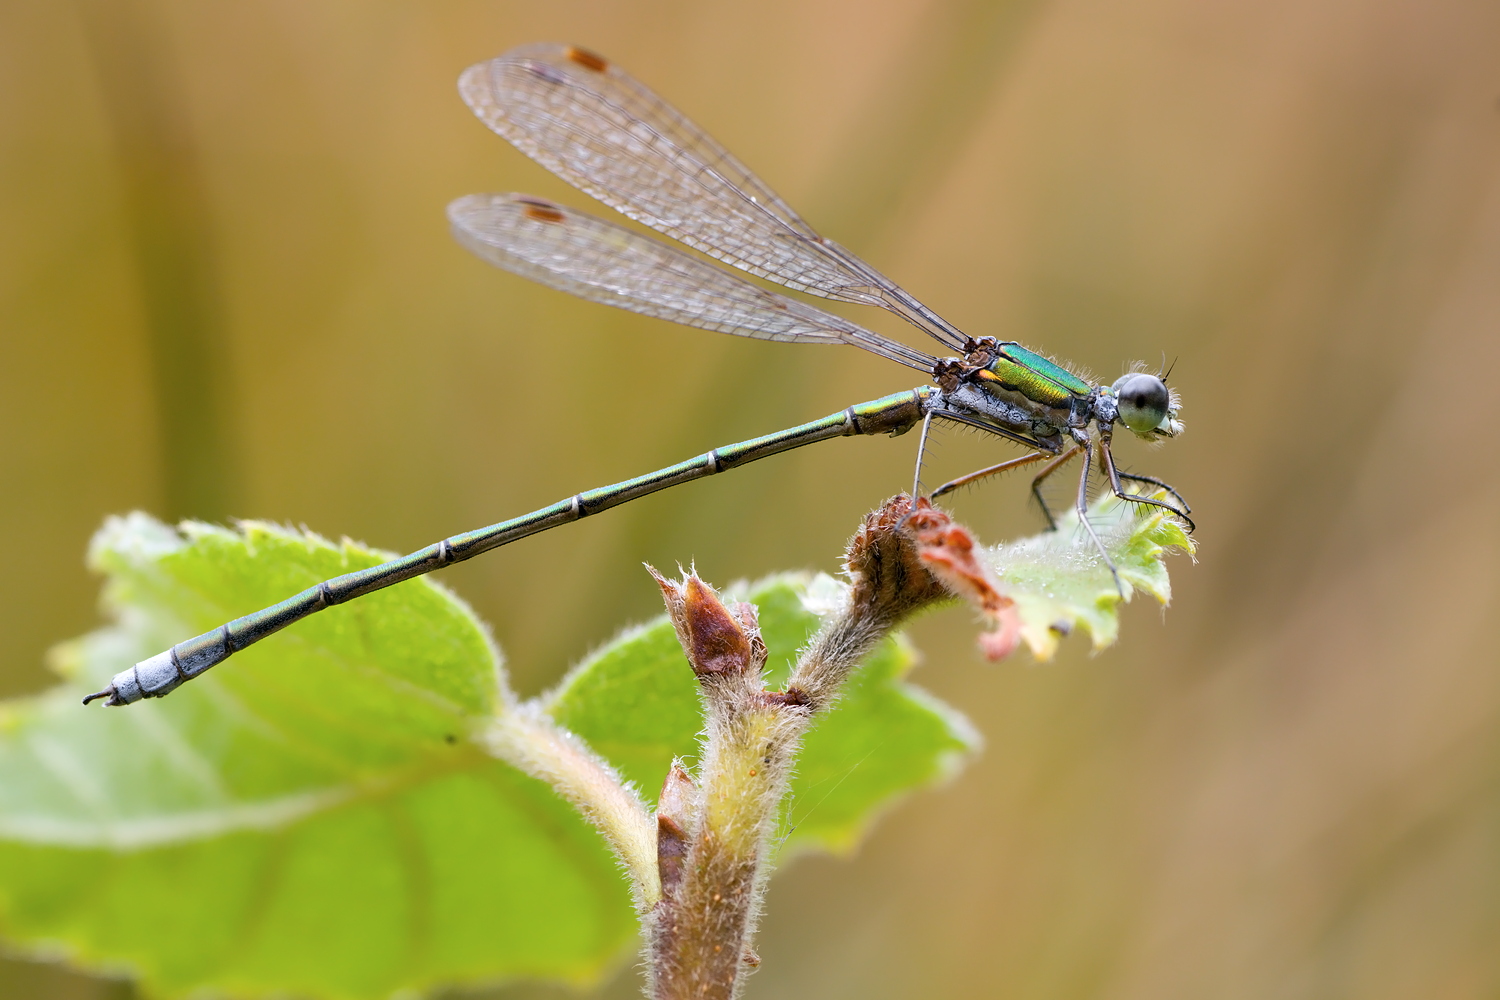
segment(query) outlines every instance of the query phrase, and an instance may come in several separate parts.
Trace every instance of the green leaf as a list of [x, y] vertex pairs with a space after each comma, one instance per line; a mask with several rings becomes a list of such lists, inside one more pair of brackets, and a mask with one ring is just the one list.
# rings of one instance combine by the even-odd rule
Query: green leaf
[[399, 989], [530, 976], [581, 982], [596, 978], [636, 934], [626, 887], [599, 837], [545, 786], [488, 757], [471, 739], [505, 697], [496, 650], [467, 606], [430, 581], [411, 581], [312, 618], [247, 650], [165, 699], [112, 710], [84, 709], [77, 702], [119, 670], [173, 643], [338, 574], [383, 561], [387, 554], [255, 523], [238, 531], [188, 524], [180, 532], [136, 514], [105, 525], [91, 549], [92, 564], [109, 575], [104, 602], [119, 623], [62, 648], [56, 660], [68, 683], [40, 697], [9, 703], [0, 715], [0, 921], [10, 939], [64, 953], [87, 965], [132, 971], [154, 993], [177, 994], [206, 989], [238, 995], [281, 993], [340, 998], [384, 997]]
[[1058, 518], [1057, 530], [1013, 542], [981, 549], [980, 560], [997, 577], [999, 591], [1014, 600], [1021, 619], [1021, 635], [1039, 660], [1051, 659], [1063, 637], [1081, 625], [1090, 632], [1095, 650], [1111, 645], [1118, 637], [1120, 607], [1139, 589], [1166, 605], [1172, 595], [1164, 557], [1175, 551], [1191, 554], [1196, 547], [1178, 519], [1159, 508], [1127, 503], [1109, 495], [1090, 507], [1090, 520], [1114, 563], [1125, 591], [1122, 596], [1099, 553], [1080, 525], [1075, 510]]
[[[853, 847], [878, 812], [902, 794], [949, 776], [978, 747], [979, 739], [964, 717], [903, 680], [917, 659], [904, 640], [892, 639], [883, 644], [851, 681], [834, 709], [815, 724], [800, 755], [787, 806], [783, 851], [819, 847], [839, 852]], [[626, 633], [580, 665], [544, 700], [552, 718], [580, 735], [654, 800], [673, 757], [695, 758], [702, 721], [696, 682], [665, 617]], [[810, 605], [829, 602], [828, 592], [839, 586], [825, 577], [810, 583], [805, 577], [785, 575], [732, 595], [757, 604], [762, 635], [768, 649], [768, 683], [779, 687], [821, 621]]]
[[[105, 605], [118, 623], [59, 649], [55, 663], [67, 682], [50, 693], [0, 707], [0, 926], [12, 940], [139, 976], [153, 993], [291, 994], [360, 1000], [407, 989], [528, 977], [586, 983], [631, 943], [635, 930], [626, 887], [600, 838], [548, 788], [488, 756], [477, 736], [511, 700], [488, 634], [463, 603], [428, 580], [411, 581], [309, 619], [252, 647], [169, 697], [118, 710], [82, 709], [77, 700], [138, 659], [327, 578], [383, 561], [387, 554], [258, 523], [233, 531], [193, 523], [175, 530], [140, 515], [108, 523], [95, 540], [91, 564], [106, 574]], [[783, 849], [849, 850], [878, 813], [898, 797], [955, 771], [979, 743], [963, 717], [904, 681], [916, 658], [899, 636], [878, 649], [808, 736], [784, 815]], [[574, 670], [542, 705], [652, 795], [674, 756], [693, 757], [702, 723], [696, 685], [669, 624], [664, 619], [628, 632]], [[1060, 533], [988, 550], [985, 557], [1016, 601], [1033, 648], [1049, 652], [1061, 631], [1083, 623], [1099, 645], [1114, 639], [1119, 596], [1101, 563], [1064, 524]], [[771, 684], [780, 685], [841, 586], [826, 578], [781, 577], [743, 594], [758, 604]], [[1163, 554], [1192, 545], [1168, 517], [1112, 518], [1107, 503], [1095, 512], [1126, 585], [1168, 599]]]

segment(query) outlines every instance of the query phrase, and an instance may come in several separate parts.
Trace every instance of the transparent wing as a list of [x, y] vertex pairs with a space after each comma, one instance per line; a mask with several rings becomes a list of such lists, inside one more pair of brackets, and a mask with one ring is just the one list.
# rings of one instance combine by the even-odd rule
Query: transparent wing
[[520, 193], [464, 196], [448, 205], [448, 215], [458, 241], [484, 260], [509, 271], [580, 298], [695, 327], [759, 339], [800, 343], [847, 343], [928, 373], [937, 359], [866, 330], [849, 321], [758, 286], [730, 272], [652, 238], [552, 202]]
[[470, 107], [488, 126], [553, 173], [625, 215], [726, 263], [794, 289], [838, 300], [888, 308], [953, 349], [963, 349], [965, 336], [856, 256], [816, 232], [775, 193], [711, 137], [638, 81], [593, 53], [563, 45], [533, 43], [467, 69], [460, 78], [459, 90]]

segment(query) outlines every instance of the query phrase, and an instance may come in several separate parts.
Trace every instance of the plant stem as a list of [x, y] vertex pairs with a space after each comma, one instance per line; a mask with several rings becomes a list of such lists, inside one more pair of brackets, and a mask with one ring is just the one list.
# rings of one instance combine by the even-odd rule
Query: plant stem
[[554, 723], [537, 705], [509, 704], [492, 723], [485, 737], [490, 752], [523, 772], [544, 781], [577, 808], [600, 831], [627, 871], [639, 912], [645, 913], [659, 901], [661, 889], [658, 871], [656, 824], [638, 794], [619, 774], [580, 739]]
[[769, 870], [768, 846], [801, 742], [816, 713], [831, 707], [843, 683], [868, 653], [908, 614], [948, 594], [927, 572], [905, 521], [912, 508], [906, 497], [897, 497], [869, 516], [851, 542], [846, 559], [852, 585], [844, 609], [827, 624], [802, 657], [785, 692], [766, 692], [761, 673], [765, 658], [752, 605], [728, 607], [694, 574], [675, 584], [654, 572], [682, 645], [699, 680], [707, 720], [699, 788], [675, 765], [664, 788], [657, 829], [662, 895], [647, 921], [648, 994], [657, 1000], [730, 1000], [740, 994], [747, 969], [759, 964], [751, 945]]
[[704, 794], [697, 829], [688, 844], [681, 880], [665, 890], [651, 921], [650, 940], [655, 996], [661, 1000], [734, 997], [756, 923], [767, 867], [763, 861], [776, 810], [787, 783], [791, 752], [766, 751], [768, 747], [797, 737], [779, 711], [761, 711], [742, 714], [716, 741], [702, 768]]
[[845, 553], [850, 586], [843, 608], [829, 620], [802, 655], [784, 692], [765, 691], [763, 673], [766, 655], [752, 604], [726, 605], [693, 573], [674, 583], [652, 570], [699, 687], [706, 722], [698, 782], [675, 760], [666, 780], [654, 821], [637, 792], [581, 740], [555, 723], [537, 703], [518, 703], [510, 692], [485, 736], [490, 753], [550, 785], [601, 831], [629, 874], [645, 933], [647, 993], [656, 1000], [734, 1000], [742, 990], [746, 972], [760, 963], [751, 947], [769, 871], [769, 844], [801, 742], [816, 715], [834, 705], [843, 684], [863, 660], [907, 615], [951, 595], [927, 565], [969, 537], [922, 500], [914, 507], [903, 494], [867, 516]]

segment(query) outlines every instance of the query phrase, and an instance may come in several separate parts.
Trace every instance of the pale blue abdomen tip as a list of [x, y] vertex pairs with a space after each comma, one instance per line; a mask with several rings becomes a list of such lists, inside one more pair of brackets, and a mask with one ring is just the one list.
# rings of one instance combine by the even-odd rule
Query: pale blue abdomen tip
[[181, 684], [184, 678], [178, 668], [170, 650], [151, 657], [114, 676], [108, 688], [84, 699], [84, 704], [99, 698], [107, 698], [106, 706], [124, 706], [147, 698], [164, 696]]
[[135, 700], [144, 697], [162, 697], [177, 687], [184, 679], [172, 654], [172, 650], [167, 650], [138, 663], [130, 670], [116, 676], [116, 682], [123, 676], [133, 674], [141, 693]]

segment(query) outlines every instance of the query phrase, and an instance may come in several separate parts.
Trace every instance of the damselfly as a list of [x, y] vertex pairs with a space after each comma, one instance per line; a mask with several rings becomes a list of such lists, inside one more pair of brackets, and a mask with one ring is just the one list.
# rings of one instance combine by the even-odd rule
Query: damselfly
[[[540, 198], [516, 194], [466, 196], [447, 209], [459, 242], [499, 267], [585, 299], [696, 327], [765, 340], [853, 345], [932, 376], [933, 384], [862, 403], [816, 421], [726, 447], [622, 483], [582, 493], [521, 517], [446, 539], [400, 559], [322, 582], [283, 602], [189, 639], [116, 675], [107, 690], [88, 696], [117, 706], [164, 695], [240, 650], [310, 614], [651, 493], [818, 441], [857, 434], [901, 434], [921, 425], [917, 467], [934, 419], [964, 424], [1025, 447], [1027, 453], [943, 485], [932, 496], [1004, 470], [1041, 463], [1031, 486], [1050, 524], [1056, 525], [1039, 488], [1057, 469], [1076, 459], [1082, 467], [1075, 503], [1081, 524], [1110, 570], [1115, 570], [1087, 514], [1089, 476], [1096, 459], [1114, 495], [1134, 503], [1166, 508], [1188, 523], [1189, 508], [1176, 491], [1159, 479], [1120, 471], [1110, 446], [1116, 422], [1145, 439], [1172, 437], [1182, 431], [1176, 396], [1159, 376], [1133, 370], [1109, 386], [1097, 385], [1014, 342], [968, 337], [858, 257], [819, 234], [723, 147], [649, 89], [601, 57], [575, 46], [529, 45], [468, 69], [459, 80], [462, 97], [488, 126], [553, 173], [626, 216], [726, 264], [801, 292], [890, 310], [957, 355], [931, 356], [802, 302], [788, 298], [653, 238]], [[1156, 496], [1125, 491], [1125, 481], [1157, 487]]]

